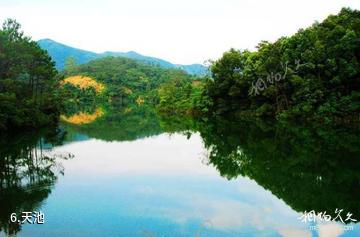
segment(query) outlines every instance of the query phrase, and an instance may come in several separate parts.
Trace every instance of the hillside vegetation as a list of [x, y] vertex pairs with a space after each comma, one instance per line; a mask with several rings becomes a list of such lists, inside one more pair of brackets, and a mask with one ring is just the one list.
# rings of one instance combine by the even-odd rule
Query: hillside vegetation
[[65, 78], [62, 82], [62, 84], [64, 84], [68, 83], [73, 85], [81, 89], [92, 88], [98, 93], [101, 93], [105, 88], [106, 87], [102, 84], [97, 82], [97, 81], [90, 77], [78, 75], [74, 76], [72, 76]]
[[[342, 121], [346, 122], [359, 121], [360, 97], [360, 11], [345, 8], [337, 15], [331, 15], [321, 23], [315, 23], [310, 27], [300, 30], [291, 37], [283, 37], [272, 43], [264, 41], [258, 44], [256, 51], [231, 49], [223, 54], [222, 58], [213, 62], [211, 66], [211, 76], [204, 85], [199, 104], [200, 108], [192, 108], [201, 111], [208, 111], [209, 115], [218, 115], [230, 113], [243, 117], [268, 117], [281, 119], [312, 120], [323, 122]], [[187, 88], [187, 84], [176, 86], [177, 93], [171, 92], [175, 87], [164, 87], [161, 94], [181, 94], [184, 102], [189, 102], [194, 98]], [[174, 103], [171, 96], [163, 96], [161, 103], [165, 105]], [[178, 108], [172, 108], [176, 112]], [[198, 93], [193, 95], [199, 97]]]
[[317, 120], [329, 122], [334, 119], [339, 118], [346, 120], [358, 119], [360, 107], [360, 11], [343, 8], [338, 15], [331, 15], [321, 23], [315, 23], [306, 29], [301, 29], [294, 35], [290, 37], [282, 37], [273, 43], [261, 41], [256, 52], [234, 50], [224, 53], [222, 58], [214, 62], [211, 67], [212, 79], [208, 81], [205, 93], [211, 101], [211, 112], [220, 113], [238, 111], [241, 116], [251, 115], [258, 116], [275, 116], [282, 119], [307, 119], [312, 118]]
[[196, 78], [187, 74], [184, 71], [176, 69], [167, 69], [153, 66], [130, 59], [119, 57], [108, 57], [97, 59], [81, 65], [71, 65], [65, 68], [64, 72], [65, 82], [71, 82], [72, 85], [79, 85], [82, 90], [78, 91], [77, 89], [66, 86], [66, 92], [63, 99], [75, 98], [96, 97], [96, 93], [89, 91], [89, 85], [93, 85], [95, 89], [101, 91], [106, 88], [100, 97], [107, 102], [125, 104], [130, 103], [145, 104], [157, 104], [158, 100], [157, 89], [163, 84], [175, 80], [183, 80], [192, 81]]
[[109, 104], [124, 107], [130, 105], [155, 107], [164, 114], [189, 114], [201, 116], [205, 118], [230, 114], [239, 117], [264, 117], [282, 120], [309, 120], [330, 123], [359, 121], [360, 101], [360, 11], [345, 8], [337, 15], [331, 15], [321, 23], [317, 23], [288, 37], [282, 37], [274, 42], [261, 41], [255, 51], [231, 49], [210, 65], [211, 75], [202, 77], [191, 75], [180, 68], [165, 68], [139, 59], [140, 56], [133, 52], [130, 54], [137, 60], [123, 57], [118, 53], [104, 52], [105, 57], [99, 58], [90, 53], [87, 63], [78, 65], [73, 57], [66, 60], [64, 70], [59, 73], [54, 69], [54, 64], [48, 54], [20, 30], [20, 26], [15, 20], [6, 20], [0, 32], [0, 131], [23, 127], [36, 127], [57, 121], [59, 117], [59, 109], [64, 108], [68, 119], [82, 107], [95, 108], [97, 104]]
[[55, 77], [57, 73], [49, 55], [21, 31], [21, 25], [14, 20], [7, 19], [0, 30], [0, 131], [29, 127], [37, 127], [54, 122], [58, 120], [60, 104], [58, 97], [58, 88], [59, 84]]

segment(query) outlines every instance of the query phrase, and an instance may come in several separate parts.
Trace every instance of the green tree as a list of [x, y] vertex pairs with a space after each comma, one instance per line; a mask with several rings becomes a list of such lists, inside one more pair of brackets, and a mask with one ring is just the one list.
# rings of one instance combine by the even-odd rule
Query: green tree
[[280, 119], [295, 119], [306, 120], [311, 119], [323, 122], [330, 122], [335, 120], [350, 121], [358, 121], [358, 116], [360, 109], [360, 11], [343, 8], [338, 15], [331, 15], [321, 23], [316, 23], [306, 29], [302, 29], [290, 37], [283, 37], [272, 43], [264, 41], [259, 44], [255, 52], [233, 50], [224, 53], [223, 57], [211, 64], [212, 79], [208, 80], [204, 88], [204, 98], [210, 99], [209, 111], [215, 114], [234, 112], [242, 116], [268, 116]]
[[76, 65], [76, 59], [72, 56], [68, 57], [67, 57], [65, 61], [64, 70], [69, 73], [69, 72], [73, 71], [76, 67], [77, 63]]
[[58, 115], [59, 103], [57, 100], [57, 93], [58, 83], [55, 78], [57, 74], [53, 63], [47, 53], [38, 46], [36, 42], [32, 41], [29, 37], [24, 36], [19, 23], [12, 19], [8, 19], [4, 23], [0, 32], [0, 127], [0, 131], [20, 127], [33, 127], [43, 125], [57, 120]]

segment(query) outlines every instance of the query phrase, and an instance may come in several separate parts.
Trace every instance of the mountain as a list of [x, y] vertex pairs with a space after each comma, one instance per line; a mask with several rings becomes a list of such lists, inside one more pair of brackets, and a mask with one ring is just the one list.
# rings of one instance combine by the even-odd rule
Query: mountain
[[80, 49], [75, 48], [64, 44], [59, 43], [50, 39], [42, 39], [37, 42], [42, 49], [46, 50], [55, 62], [57, 70], [63, 70], [66, 59], [71, 56], [75, 58], [77, 64], [83, 64], [95, 59], [106, 57], [108, 56], [123, 57], [141, 61], [148, 64], [153, 65], [159, 66], [165, 68], [176, 68], [181, 69], [192, 75], [204, 75], [207, 73], [207, 69], [204, 65], [198, 64], [185, 65], [177, 64], [173, 64], [165, 60], [149, 56], [145, 56], [133, 51], [125, 52], [113, 52], [109, 51], [102, 53], [97, 53]]
[[52, 58], [56, 64], [56, 68], [60, 70], [64, 68], [64, 66], [66, 58], [70, 57], [70, 56], [74, 57], [77, 63], [79, 64], [83, 64], [88, 62], [94, 59], [99, 58], [99, 54], [92, 52], [74, 48], [54, 41], [50, 39], [44, 39], [37, 41], [38, 45], [43, 49], [47, 51]]

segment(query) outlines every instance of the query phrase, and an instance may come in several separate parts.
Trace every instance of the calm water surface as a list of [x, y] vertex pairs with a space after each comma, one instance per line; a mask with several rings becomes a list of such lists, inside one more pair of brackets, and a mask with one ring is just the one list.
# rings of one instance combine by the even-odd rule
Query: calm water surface
[[[138, 115], [121, 122], [110, 119], [99, 120], [93, 124], [63, 124], [61, 130], [63, 134], [51, 139], [43, 135], [17, 138], [12, 143], [7, 140], [2, 150], [0, 206], [0, 237], [12, 234], [19, 236], [210, 236], [360, 236], [360, 225], [355, 223], [344, 225], [339, 221], [310, 223], [304, 223], [299, 219], [304, 211], [335, 211], [335, 206], [352, 212], [354, 218], [359, 219], [358, 213], [359, 181], [358, 162], [353, 160], [359, 151], [357, 138], [346, 133], [347, 141], [339, 147], [333, 146], [333, 141], [321, 140], [321, 133], [314, 137], [311, 131], [300, 129], [293, 133], [269, 126], [236, 125], [236, 130], [233, 123], [209, 123], [200, 126], [190, 122], [181, 127], [177, 121], [165, 122]], [[45, 212], [45, 224], [19, 224], [15, 226], [8, 224], [10, 213], [15, 212], [38, 210]], [[328, 164], [323, 159], [330, 159]]]

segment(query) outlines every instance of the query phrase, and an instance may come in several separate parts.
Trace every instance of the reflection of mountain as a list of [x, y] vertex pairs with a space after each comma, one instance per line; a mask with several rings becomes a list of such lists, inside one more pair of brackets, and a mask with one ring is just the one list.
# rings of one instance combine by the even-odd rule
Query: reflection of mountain
[[154, 110], [145, 106], [139, 106], [133, 105], [133, 107], [126, 107], [128, 108], [119, 107], [107, 108], [103, 117], [100, 117], [92, 122], [87, 124], [83, 123], [80, 126], [68, 123], [63, 123], [63, 127], [67, 132], [67, 141], [78, 140], [80, 133], [82, 140], [87, 137], [88, 138], [94, 138], [109, 141], [129, 141], [162, 133], [157, 113]]
[[63, 173], [63, 170], [57, 161], [57, 157], [45, 155], [44, 150], [51, 145], [45, 141], [57, 144], [61, 143], [62, 137], [55, 133], [56, 136], [46, 136], [30, 134], [19, 137], [6, 138], [2, 137], [0, 141], [0, 234], [3, 230], [8, 235], [16, 234], [21, 228], [21, 223], [9, 223], [10, 213], [16, 213], [18, 218], [21, 216], [21, 212], [28, 211], [38, 211], [42, 203], [48, 196], [57, 179], [57, 173]]

